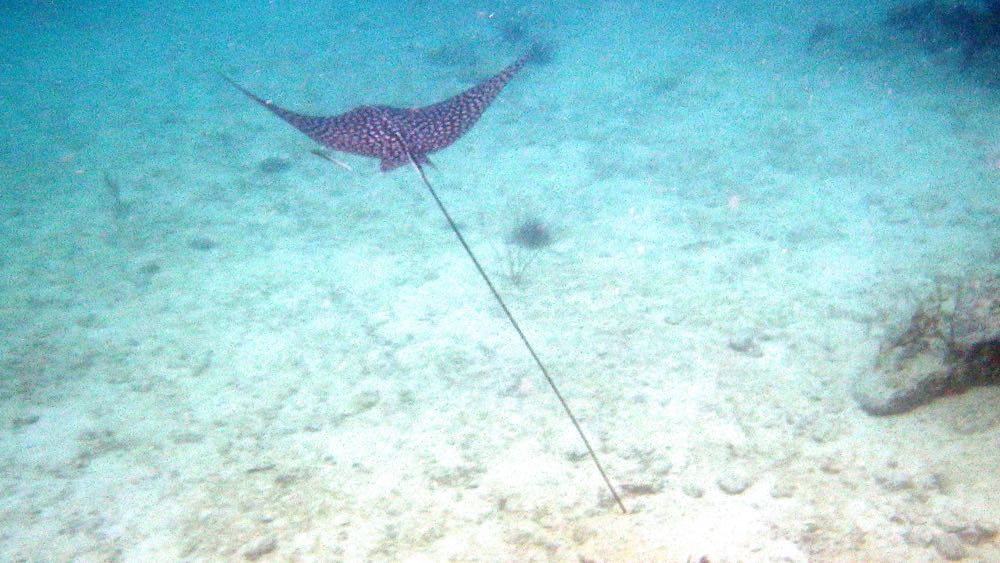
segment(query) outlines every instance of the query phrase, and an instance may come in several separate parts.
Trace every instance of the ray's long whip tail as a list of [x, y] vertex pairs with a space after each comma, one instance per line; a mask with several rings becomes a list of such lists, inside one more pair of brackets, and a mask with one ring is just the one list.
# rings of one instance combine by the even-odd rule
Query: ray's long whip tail
[[617, 505], [625, 515], [629, 513], [620, 496], [612, 484], [595, 451], [568, 403], [503, 299], [496, 287], [467, 242], [429, 180], [421, 164], [416, 160], [399, 132], [395, 131], [395, 135], [409, 160], [420, 176], [422, 181], [476, 269], [534, 361], [565, 411], [585, 446], [591, 459]]

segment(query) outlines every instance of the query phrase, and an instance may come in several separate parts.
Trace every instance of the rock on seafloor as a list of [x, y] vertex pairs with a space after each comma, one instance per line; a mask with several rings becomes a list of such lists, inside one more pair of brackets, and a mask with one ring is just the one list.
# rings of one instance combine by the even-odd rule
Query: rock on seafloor
[[902, 323], [883, 340], [872, 368], [861, 373], [854, 382], [853, 394], [862, 410], [874, 415], [891, 415], [904, 413], [944, 395], [962, 392], [976, 386], [1000, 383], [1000, 277], [993, 276], [967, 279], [953, 284], [939, 283], [933, 292], [918, 303], [908, 321]]

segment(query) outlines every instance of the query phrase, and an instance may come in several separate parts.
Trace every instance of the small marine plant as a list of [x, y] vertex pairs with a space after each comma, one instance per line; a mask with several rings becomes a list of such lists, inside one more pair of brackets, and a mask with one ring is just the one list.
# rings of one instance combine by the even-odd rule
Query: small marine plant
[[514, 285], [520, 285], [524, 282], [527, 272], [538, 256], [541, 250], [551, 245], [554, 241], [554, 235], [552, 227], [537, 217], [529, 216], [507, 232], [502, 258], [504, 265], [504, 276]]
[[552, 228], [541, 220], [535, 217], [529, 217], [516, 227], [509, 232], [508, 240], [508, 244], [529, 249], [537, 250], [551, 245], [553, 241], [553, 237]]

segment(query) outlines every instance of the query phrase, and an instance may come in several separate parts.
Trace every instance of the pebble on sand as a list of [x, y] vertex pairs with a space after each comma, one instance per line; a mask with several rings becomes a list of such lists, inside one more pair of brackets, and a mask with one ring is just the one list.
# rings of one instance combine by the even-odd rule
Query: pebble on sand
[[720, 489], [724, 492], [731, 495], [742, 494], [750, 485], [750, 479], [746, 474], [738, 470], [729, 470], [718, 478], [717, 483]]

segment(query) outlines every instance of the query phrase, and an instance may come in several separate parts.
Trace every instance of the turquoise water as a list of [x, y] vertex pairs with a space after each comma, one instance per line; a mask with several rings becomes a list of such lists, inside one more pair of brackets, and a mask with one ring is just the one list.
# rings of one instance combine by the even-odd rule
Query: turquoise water
[[[970, 55], [966, 38], [887, 25], [888, 11], [908, 3], [626, 2], [323, 2], [113, 3], [95, 6], [40, 1], [1, 7], [0, 110], [0, 560], [360, 560], [781, 561], [936, 560], [961, 549], [970, 559], [1000, 560], [995, 539], [975, 541], [958, 530], [1000, 525], [997, 388], [979, 388], [897, 417], [871, 418], [851, 398], [850, 382], [871, 370], [881, 339], [938, 280], [1000, 270], [1000, 53], [988, 42]], [[578, 417], [630, 514], [621, 516], [559, 404], [411, 168], [382, 173], [374, 159], [339, 153], [317, 158], [314, 143], [224, 83], [220, 71], [267, 99], [304, 114], [333, 115], [367, 103], [417, 108], [445, 99], [497, 73], [536, 44], [546, 53], [519, 73], [465, 136], [431, 157], [430, 179]], [[525, 222], [540, 225], [550, 239], [539, 249], [513, 243]]]

